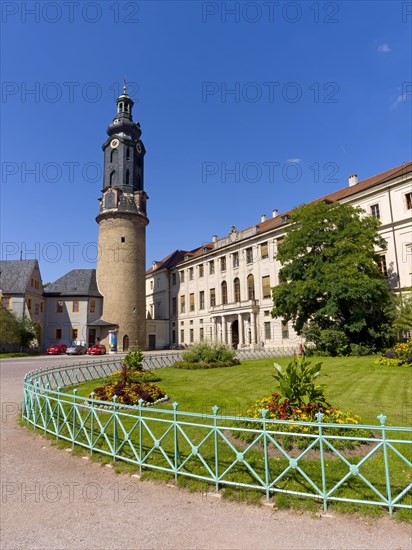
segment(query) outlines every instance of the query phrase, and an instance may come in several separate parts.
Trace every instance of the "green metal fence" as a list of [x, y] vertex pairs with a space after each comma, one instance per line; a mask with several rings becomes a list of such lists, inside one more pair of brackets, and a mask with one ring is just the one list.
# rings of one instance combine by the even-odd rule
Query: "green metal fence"
[[[386, 507], [390, 513], [399, 508], [412, 508], [411, 482], [412, 428], [387, 426], [384, 414], [379, 416], [377, 425], [330, 424], [322, 421], [322, 414], [317, 414], [317, 422], [299, 422], [277, 421], [266, 418], [267, 411], [262, 411], [262, 417], [253, 419], [232, 415], [222, 415], [217, 405], [207, 414], [180, 411], [176, 402], [165, 408], [144, 407], [142, 401], [135, 407], [97, 400], [78, 396], [76, 390], [63, 392], [63, 388], [106, 376], [118, 369], [119, 362], [111, 359], [80, 364], [52, 367], [30, 372], [25, 376], [22, 416], [31, 425], [75, 445], [136, 465], [140, 472], [150, 469], [166, 472], [176, 479], [181, 476], [200, 480], [217, 491], [224, 487], [245, 491], [252, 489], [262, 491], [268, 499], [279, 493], [314, 499], [322, 502], [325, 511], [329, 502], [338, 501]], [[146, 355], [145, 365], [170, 365], [180, 354]], [[354, 451], [345, 452], [342, 446], [358, 445]], [[296, 432], [297, 426], [306, 431]]]

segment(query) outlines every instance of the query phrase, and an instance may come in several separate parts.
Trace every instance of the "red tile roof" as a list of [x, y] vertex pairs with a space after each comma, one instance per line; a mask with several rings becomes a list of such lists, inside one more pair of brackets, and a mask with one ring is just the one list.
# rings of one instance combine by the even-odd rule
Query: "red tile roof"
[[[314, 203], [322, 201], [335, 202], [391, 180], [395, 178], [412, 172], [412, 162], [408, 162], [379, 174], [361, 181], [352, 186], [348, 186], [311, 202]], [[211, 250], [215, 248], [215, 243], [210, 242], [190, 251], [182, 251], [178, 250], [167, 256], [164, 260], [160, 261], [155, 269], [151, 268], [145, 274], [149, 274], [160, 269], [173, 267], [180, 263], [186, 256], [193, 258], [202, 256], [205, 248]], [[260, 222], [249, 227], [257, 226], [259, 234], [272, 229], [283, 225], [282, 218], [291, 214], [292, 210], [282, 213], [273, 218], [270, 218], [263, 222]]]

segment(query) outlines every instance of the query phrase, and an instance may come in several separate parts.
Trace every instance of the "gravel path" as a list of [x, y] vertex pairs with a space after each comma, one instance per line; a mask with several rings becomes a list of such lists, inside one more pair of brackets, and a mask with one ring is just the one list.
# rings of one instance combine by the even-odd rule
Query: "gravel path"
[[1, 549], [69, 549], [86, 548], [107, 549], [111, 548], [138, 549], [376, 549], [412, 549], [412, 534], [410, 525], [394, 522], [388, 517], [377, 520], [338, 515], [314, 518], [310, 515], [279, 511], [267, 506], [261, 508], [223, 501], [211, 495], [193, 494], [172, 487], [146, 482], [124, 475], [116, 475], [113, 470], [72, 455], [51, 445], [49, 441], [19, 426], [16, 422], [18, 404], [21, 400], [23, 375], [27, 371], [60, 358], [35, 358], [37, 359], [4, 360], [0, 366], [1, 380], [1, 480], [2, 486]]

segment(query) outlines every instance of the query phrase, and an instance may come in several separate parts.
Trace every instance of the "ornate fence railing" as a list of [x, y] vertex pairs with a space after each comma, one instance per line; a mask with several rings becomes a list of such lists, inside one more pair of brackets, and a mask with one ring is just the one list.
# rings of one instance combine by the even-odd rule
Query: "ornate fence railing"
[[[259, 419], [232, 415], [223, 415], [217, 406], [211, 407], [210, 414], [180, 411], [177, 403], [157, 408], [145, 407], [141, 401], [138, 406], [127, 406], [93, 399], [93, 395], [80, 397], [76, 389], [63, 391], [64, 386], [77, 386], [87, 381], [107, 376], [118, 369], [119, 361], [107, 360], [52, 367], [30, 372], [25, 376], [22, 416], [29, 424], [71, 444], [136, 465], [140, 472], [151, 469], [165, 472], [176, 479], [180, 476], [196, 479], [217, 490], [227, 486], [238, 491], [261, 490], [268, 499], [279, 493], [319, 500], [326, 511], [329, 502], [346, 502], [386, 507], [391, 515], [395, 509], [405, 508], [412, 509], [411, 480], [412, 428], [387, 426], [385, 416], [379, 415], [379, 425], [334, 424], [323, 422], [323, 414], [318, 414], [316, 422], [275, 421], [266, 417], [266, 410]], [[152, 355], [146, 355], [146, 365], [170, 364], [181, 354], [165, 354], [154, 359]]]

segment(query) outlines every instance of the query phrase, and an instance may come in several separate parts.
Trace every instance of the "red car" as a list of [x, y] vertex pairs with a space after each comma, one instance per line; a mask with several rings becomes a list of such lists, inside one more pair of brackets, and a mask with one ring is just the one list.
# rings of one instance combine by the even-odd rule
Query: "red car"
[[106, 354], [106, 348], [104, 345], [98, 344], [96, 344], [88, 348], [87, 354], [90, 355], [101, 355]]
[[67, 349], [67, 345], [63, 344], [57, 344], [53, 345], [48, 348], [47, 349], [46, 353], [49, 354], [55, 355], [60, 354], [65, 354]]

